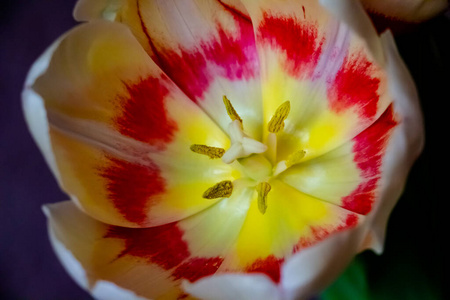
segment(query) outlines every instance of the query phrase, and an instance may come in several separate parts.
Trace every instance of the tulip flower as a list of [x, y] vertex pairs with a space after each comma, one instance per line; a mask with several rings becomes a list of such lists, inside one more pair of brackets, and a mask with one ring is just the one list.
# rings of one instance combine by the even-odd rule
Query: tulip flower
[[398, 54], [391, 33], [378, 36], [359, 1], [348, 0], [314, 0], [259, 1], [165, 0], [95, 1], [79, 1], [75, 9], [75, 19], [85, 22], [58, 39], [33, 65], [26, 80], [23, 98], [25, 115], [31, 132], [62, 189], [70, 196], [70, 200], [45, 206], [51, 242], [60, 261], [78, 284], [98, 299], [299, 299], [310, 297], [331, 283], [358, 252], [369, 248], [381, 254], [388, 217], [403, 188], [409, 169], [421, 150], [423, 141], [422, 121], [415, 87]]

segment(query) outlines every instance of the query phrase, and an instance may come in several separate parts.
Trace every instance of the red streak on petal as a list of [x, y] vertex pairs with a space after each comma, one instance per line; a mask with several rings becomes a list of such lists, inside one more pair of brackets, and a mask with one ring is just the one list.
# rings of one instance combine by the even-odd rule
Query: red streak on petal
[[203, 277], [208, 276], [214, 274], [223, 262], [223, 258], [219, 257], [206, 258], [200, 257], [194, 257], [183, 263], [176, 268], [172, 274], [175, 279], [179, 279], [183, 278], [193, 282]]
[[218, 28], [219, 40], [213, 39], [207, 42], [201, 42], [199, 47], [202, 51], [195, 49], [193, 50], [181, 49], [181, 53], [174, 51], [170, 51], [160, 52], [160, 56], [163, 57], [161, 67], [191, 100], [198, 102], [207, 90], [214, 79], [219, 76], [234, 80], [249, 79], [255, 77], [258, 71], [258, 60], [254, 42], [253, 32], [250, 25], [240, 19], [236, 19], [240, 30], [239, 35], [233, 38], [221, 27]]
[[352, 108], [356, 108], [361, 116], [369, 119], [374, 117], [377, 112], [377, 106], [379, 98], [378, 91], [380, 79], [372, 75], [376, 68], [372, 63], [368, 61], [364, 54], [359, 53], [346, 57], [332, 84], [328, 90], [328, 97], [330, 100], [331, 109], [336, 112], [340, 112]]
[[287, 59], [286, 65], [288, 70], [293, 76], [304, 75], [310, 75], [316, 65], [321, 55], [323, 42], [319, 40], [318, 28], [315, 24], [305, 21], [301, 21], [293, 17], [276, 17], [265, 14], [262, 22], [259, 27], [259, 38], [268, 43], [275, 49], [280, 49], [285, 52]]
[[167, 143], [171, 141], [174, 133], [177, 129], [176, 123], [169, 119], [163, 103], [169, 92], [166, 87], [162, 84], [161, 79], [148, 77], [135, 84], [127, 84], [126, 87], [129, 95], [121, 98], [121, 114], [115, 118], [115, 125], [122, 134], [143, 142], [155, 144], [158, 143]]
[[201, 40], [195, 48], [188, 49], [180, 45], [179, 49], [166, 49], [157, 47], [157, 41], [152, 40], [151, 34], [143, 21], [140, 12], [138, 15], [141, 19], [141, 26], [148, 39], [155, 57], [155, 61], [160, 67], [183, 92], [193, 101], [197, 103], [202, 97], [209, 87], [213, 80], [219, 76], [224, 77], [230, 80], [237, 80], [250, 79], [256, 77], [259, 73], [259, 62], [255, 42], [252, 24], [243, 14], [236, 10], [221, 3], [225, 12], [232, 15], [235, 21], [237, 33], [232, 34], [220, 25], [217, 25], [218, 37], [212, 36], [209, 39]]
[[298, 242], [294, 247], [293, 252], [296, 253], [321, 241], [328, 237], [331, 234], [335, 233], [355, 227], [358, 223], [359, 220], [357, 215], [352, 213], [348, 213], [345, 219], [335, 227], [330, 227], [329, 229], [319, 226], [311, 226], [310, 228], [312, 236], [310, 237], [301, 237]]
[[342, 226], [341, 230], [342, 229], [351, 228], [357, 225], [359, 220], [357, 216], [358, 215], [352, 214], [348, 214], [348, 215], [345, 221], [345, 226]]
[[394, 127], [398, 124], [394, 117], [393, 108], [391, 104], [375, 123], [354, 138], [354, 142], [353, 151], [355, 154], [354, 160], [361, 172], [361, 176], [365, 179], [351, 194], [343, 198], [343, 207], [360, 214], [367, 214], [371, 209], [376, 196], [376, 191], [381, 174], [381, 169], [382, 161], [388, 141], [392, 133]]
[[114, 226], [110, 226], [105, 238], [115, 238], [124, 240], [125, 244], [124, 250], [119, 254], [117, 259], [127, 255], [143, 258], [150, 263], [156, 264], [167, 270], [175, 267], [184, 261], [190, 254], [186, 242], [182, 239], [183, 233], [176, 223], [172, 223], [150, 228], [126, 228]]
[[160, 175], [159, 169], [155, 166], [145, 166], [136, 164], [120, 159], [107, 156], [108, 162], [106, 167], [99, 170], [100, 175], [107, 180], [107, 190], [109, 198], [124, 218], [131, 222], [142, 224], [147, 218], [147, 212], [152, 203], [152, 197], [159, 194], [163, 193], [165, 188], [165, 181]]
[[220, 0], [217, 0], [219, 4], [223, 6], [225, 10], [226, 10], [230, 12], [235, 16], [240, 18], [245, 21], [251, 24], [252, 24], [251, 18], [250, 17], [246, 11], [244, 12], [240, 11], [235, 7], [229, 4], [227, 4]]
[[279, 259], [272, 255], [269, 256], [263, 259], [258, 259], [249, 266], [246, 269], [247, 272], [252, 273], [263, 273], [270, 277], [275, 283], [279, 283], [281, 275], [281, 266], [284, 261], [284, 258]]

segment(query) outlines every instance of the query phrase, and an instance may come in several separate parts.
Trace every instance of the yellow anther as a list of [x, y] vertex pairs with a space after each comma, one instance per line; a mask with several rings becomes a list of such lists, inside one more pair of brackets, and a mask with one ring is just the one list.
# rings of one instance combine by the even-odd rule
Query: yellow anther
[[287, 168], [291, 167], [291, 166], [296, 164], [300, 162], [305, 156], [306, 155], [306, 151], [302, 150], [295, 152], [291, 154], [288, 158], [285, 163]]
[[265, 214], [267, 207], [267, 196], [271, 189], [271, 187], [269, 183], [265, 182], [261, 182], [256, 187], [258, 195], [258, 207], [259, 211], [263, 214]]
[[223, 97], [223, 101], [226, 108], [227, 112], [229, 116], [232, 121], [237, 120], [241, 123], [241, 127], [243, 123], [242, 120], [235, 110], [231, 103], [229, 99], [224, 95]]
[[225, 151], [224, 149], [216, 147], [212, 147], [204, 145], [198, 144], [194, 144], [190, 146], [190, 150], [196, 153], [206, 155], [210, 157], [212, 159], [216, 158], [220, 158], [224, 155]]
[[231, 181], [223, 181], [216, 184], [212, 187], [208, 189], [204, 192], [202, 197], [206, 199], [213, 199], [225, 197], [230, 197], [232, 193], [233, 189], [233, 185]]
[[268, 128], [269, 132], [276, 133], [283, 129], [284, 127], [284, 122], [286, 119], [290, 111], [290, 101], [286, 101], [278, 107], [270, 121], [268, 125]]

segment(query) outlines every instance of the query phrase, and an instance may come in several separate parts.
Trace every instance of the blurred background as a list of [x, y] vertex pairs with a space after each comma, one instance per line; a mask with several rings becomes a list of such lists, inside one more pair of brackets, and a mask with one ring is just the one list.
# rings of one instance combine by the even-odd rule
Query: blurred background
[[[22, 114], [20, 94], [27, 71], [35, 59], [61, 34], [76, 24], [71, 15], [75, 0], [2, 0], [0, 7], [0, 237], [0, 299], [75, 300], [91, 299], [89, 295], [78, 287], [65, 272], [51, 249], [47, 236], [46, 221], [41, 209], [42, 204], [68, 199], [58, 187], [28, 131]], [[359, 255], [348, 269], [320, 298], [326, 300], [337, 299], [445, 299], [444, 278], [448, 261], [444, 244], [449, 235], [448, 216], [444, 214], [449, 198], [447, 191], [449, 174], [448, 164], [449, 114], [446, 110], [450, 97], [450, 10], [428, 21], [414, 26], [397, 26], [396, 39], [400, 51], [415, 80], [420, 97], [425, 119], [426, 133], [426, 147], [411, 172], [405, 191], [393, 212], [389, 224], [384, 255], [378, 256], [368, 251]]]

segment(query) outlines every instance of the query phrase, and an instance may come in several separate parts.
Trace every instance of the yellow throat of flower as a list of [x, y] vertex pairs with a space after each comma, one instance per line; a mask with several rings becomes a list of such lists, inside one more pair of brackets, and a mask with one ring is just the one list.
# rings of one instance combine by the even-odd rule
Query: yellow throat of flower
[[[231, 120], [228, 127], [228, 132], [231, 142], [231, 146], [226, 150], [222, 148], [208, 146], [206, 145], [194, 144], [190, 146], [191, 151], [199, 154], [206, 155], [211, 159], [216, 159], [221, 158], [224, 163], [229, 164], [237, 162], [236, 166], [241, 170], [244, 175], [243, 181], [248, 186], [254, 188], [258, 195], [258, 206], [259, 210], [263, 215], [266, 211], [268, 206], [268, 195], [271, 189], [270, 181], [290, 167], [302, 161], [306, 154], [305, 150], [300, 150], [293, 153], [285, 160], [278, 162], [271, 157], [276, 151], [276, 134], [284, 129], [285, 121], [288, 117], [290, 110], [290, 102], [286, 101], [277, 108], [268, 124], [268, 138], [266, 144], [251, 138], [244, 133], [243, 121], [227, 97], [223, 95], [223, 100], [227, 113]], [[208, 189], [203, 193], [202, 197], [208, 199], [226, 198], [231, 196], [233, 191], [234, 186], [232, 181], [227, 180], [218, 183]]]

